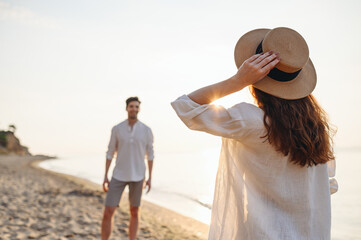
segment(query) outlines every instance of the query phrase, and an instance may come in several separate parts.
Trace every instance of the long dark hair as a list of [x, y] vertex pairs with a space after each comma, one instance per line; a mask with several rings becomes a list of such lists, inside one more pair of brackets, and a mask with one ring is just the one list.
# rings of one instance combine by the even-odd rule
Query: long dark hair
[[325, 163], [328, 161], [335, 159], [333, 149], [333, 143], [332, 138], [335, 132], [335, 130], [329, 126], [327, 115], [317, 102], [315, 98], [311, 95], [301, 99], [293, 100], [286, 100], [273, 96], [251, 86], [250, 89], [258, 105], [264, 112], [264, 125], [268, 133], [263, 137], [280, 152], [290, 156], [290, 161], [301, 166], [311, 166]]

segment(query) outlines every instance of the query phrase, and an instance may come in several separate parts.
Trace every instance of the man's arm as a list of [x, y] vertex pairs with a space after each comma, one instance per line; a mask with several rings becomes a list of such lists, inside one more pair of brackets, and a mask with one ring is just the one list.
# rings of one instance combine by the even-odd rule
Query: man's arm
[[148, 186], [148, 189], [146, 193], [148, 193], [150, 191], [151, 187], [152, 172], [153, 164], [153, 160], [148, 160], [148, 165], [149, 175], [148, 179], [146, 183], [146, 186]]
[[153, 146], [154, 138], [151, 130], [149, 128], [148, 135], [148, 143], [146, 147], [147, 154], [148, 166], [149, 174], [148, 179], [146, 182], [145, 188], [146, 187], [148, 187], [147, 193], [149, 192], [151, 188], [152, 173], [154, 154], [154, 150]]
[[258, 54], [254, 55], [245, 61], [234, 76], [224, 81], [211, 85], [204, 87], [193, 92], [188, 95], [188, 97], [198, 104], [208, 104], [218, 99], [235, 92], [239, 91], [247, 86], [255, 83], [263, 78], [268, 74], [271, 69], [273, 69], [280, 60], [277, 56], [277, 54], [273, 53], [271, 51], [263, 54]]
[[112, 160], [110, 160], [106, 159], [105, 174], [103, 184], [103, 188], [104, 192], [107, 192], [109, 188], [108, 172], [109, 168], [111, 164]]
[[108, 174], [109, 168], [111, 164], [115, 151], [116, 153], [117, 147], [117, 141], [115, 133], [115, 128], [113, 127], [111, 132], [111, 136], [108, 147], [108, 150], [106, 154], [106, 161], [105, 170], [105, 174], [103, 182], [103, 189], [106, 193], [108, 190], [109, 182], [108, 178]]

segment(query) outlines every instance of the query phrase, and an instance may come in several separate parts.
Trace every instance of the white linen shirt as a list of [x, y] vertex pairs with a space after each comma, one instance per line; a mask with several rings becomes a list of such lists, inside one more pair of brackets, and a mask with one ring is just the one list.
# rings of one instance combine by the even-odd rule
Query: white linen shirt
[[151, 129], [143, 123], [138, 120], [132, 127], [129, 124], [127, 119], [112, 128], [110, 141], [108, 146], [108, 150], [106, 154], [106, 160], [112, 160], [115, 152], [117, 153], [116, 164], [113, 173], [114, 178], [120, 181], [133, 182], [142, 180], [145, 176], [145, 172], [146, 168], [145, 163], [145, 155], [150, 162], [154, 159], [153, 142], [153, 135]]
[[[264, 112], [259, 108], [249, 103], [240, 103], [228, 109], [208, 104], [200, 105], [193, 101], [188, 96], [183, 95], [171, 104], [182, 121], [191, 129], [205, 132], [222, 137], [222, 146], [217, 174], [209, 235], [209, 240], [225, 240], [240, 239], [261, 240], [270, 239], [275, 240], [330, 239], [331, 214], [330, 193], [337, 191], [337, 183], [335, 179], [329, 179], [329, 174], [334, 177], [334, 160], [329, 165], [321, 164], [311, 167], [301, 167], [290, 162], [288, 157], [278, 152], [263, 137], [266, 132], [263, 122]], [[330, 181], [332, 185], [330, 191]]]

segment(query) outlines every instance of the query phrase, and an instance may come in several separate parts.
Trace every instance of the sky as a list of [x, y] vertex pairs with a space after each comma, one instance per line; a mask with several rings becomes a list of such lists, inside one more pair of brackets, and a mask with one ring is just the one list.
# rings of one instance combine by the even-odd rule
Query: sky
[[[335, 140], [336, 148], [361, 147], [361, 93], [361, 46], [361, 2], [356, 0], [334, 1], [268, 1], [264, 0], [254, 1], [116, 1], [22, 0], [8, 1], [0, 0], [0, 129], [6, 129], [10, 123], [17, 126], [16, 134], [33, 154], [64, 155], [88, 155], [105, 153], [112, 126], [126, 119], [125, 99], [131, 96], [138, 96], [142, 102], [139, 119], [153, 129], [156, 153], [177, 152], [189, 152], [218, 147], [221, 139], [202, 133], [188, 130], [177, 117], [169, 103], [177, 98], [202, 87], [228, 78], [236, 73], [233, 53], [235, 44], [243, 34], [256, 28], [290, 27], [298, 31], [306, 40], [309, 46], [311, 58], [316, 68], [318, 80], [314, 95], [328, 113], [332, 123], [338, 130]], [[229, 107], [241, 101], [253, 102], [246, 88], [245, 89], [214, 103]]]

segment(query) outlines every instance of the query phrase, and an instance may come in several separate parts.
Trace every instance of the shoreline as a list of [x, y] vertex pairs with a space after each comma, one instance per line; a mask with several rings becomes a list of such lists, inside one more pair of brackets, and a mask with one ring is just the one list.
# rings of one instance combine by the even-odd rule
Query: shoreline
[[[175, 212], [179, 214], [193, 219], [209, 226], [211, 215], [211, 203], [213, 199], [213, 192], [214, 187], [210, 187], [213, 182], [209, 177], [215, 177], [215, 174], [206, 173], [198, 180], [193, 183], [190, 180], [178, 179], [182, 177], [175, 174], [174, 167], [164, 160], [175, 156], [163, 155], [159, 156], [157, 168], [154, 170], [155, 178], [153, 179], [151, 192], [148, 195], [144, 190], [142, 199]], [[102, 156], [93, 154], [86, 156], [62, 156], [52, 160], [40, 162], [39, 166], [47, 170], [70, 175], [85, 179], [100, 186], [99, 189], [103, 190], [101, 184], [103, 180], [103, 162], [99, 160]], [[114, 162], [112, 162], [108, 175], [114, 171]], [[185, 156], [189, 164], [193, 156]]]
[[[13, 220], [22, 219], [16, 210], [19, 206], [12, 206], [10, 215], [7, 208], [12, 202], [8, 199], [12, 197], [6, 186], [0, 187], [0, 210], [5, 210], [6, 214], [12, 216], [0, 224], [0, 230], [10, 237], [20, 230], [30, 238], [34, 237], [41, 240], [41, 234], [45, 234], [46, 238], [53, 237], [59, 238], [60, 230], [64, 230], [64, 227], [58, 228], [56, 227], [74, 219], [79, 218], [84, 219], [84, 215], [88, 217], [89, 222], [73, 222], [71, 229], [61, 239], [81, 239], [84, 237], [91, 239], [99, 239], [100, 235], [100, 227], [105, 194], [102, 190], [100, 185], [85, 179], [70, 175], [56, 172], [39, 167], [40, 162], [52, 159], [45, 156], [34, 156], [24, 157], [4, 155], [0, 155], [0, 165], [1, 167], [0, 174], [8, 181], [18, 182], [15, 175], [23, 176], [22, 182], [30, 183], [31, 188], [25, 188], [18, 184], [15, 195], [20, 195], [26, 199], [17, 203], [20, 205], [25, 205], [30, 202], [28, 198], [30, 194], [38, 203], [55, 201], [54, 204], [63, 205], [65, 210], [69, 213], [65, 221], [61, 222], [51, 219], [56, 215], [64, 216], [64, 210], [56, 213], [51, 213], [52, 209], [47, 209], [49, 214], [44, 214], [41, 219], [35, 217], [36, 213], [35, 209], [42, 210], [42, 206], [24, 206], [28, 211], [28, 215], [33, 220], [14, 226]], [[147, 201], [142, 200], [141, 217], [138, 235], [138, 239], [207, 239], [209, 226], [203, 223]], [[127, 238], [129, 213], [127, 199], [123, 197], [114, 219], [114, 227], [111, 239], [118, 237]], [[55, 223], [53, 225], [49, 224], [43, 229], [36, 226], [37, 220], [45, 220]], [[31, 193], [41, 189], [36, 189], [40, 183], [40, 188], [48, 188], [44, 191], [37, 191], [43, 193], [41, 196]], [[75, 199], [71, 199], [71, 207], [64, 203], [69, 201], [70, 196]], [[45, 178], [49, 186], [41, 186]], [[78, 228], [73, 225], [80, 225]], [[39, 201], [39, 197], [44, 201]]]

